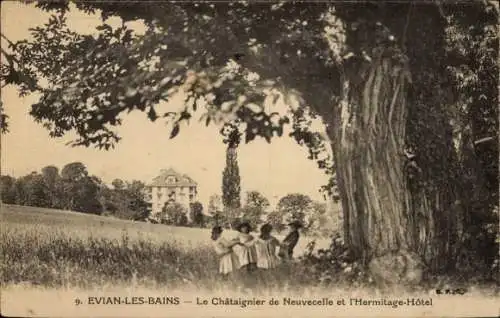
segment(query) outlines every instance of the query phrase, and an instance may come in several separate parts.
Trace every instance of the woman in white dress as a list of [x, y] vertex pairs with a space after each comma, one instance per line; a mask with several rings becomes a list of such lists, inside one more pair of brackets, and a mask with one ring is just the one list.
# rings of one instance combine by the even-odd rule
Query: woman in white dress
[[237, 238], [230, 240], [221, 237], [223, 230], [220, 226], [215, 226], [212, 230], [211, 237], [213, 241], [214, 247], [216, 253], [219, 257], [219, 272], [224, 278], [228, 278], [230, 274], [237, 270], [240, 266], [239, 267], [238, 257], [233, 252], [232, 248], [240, 244], [239, 240]]

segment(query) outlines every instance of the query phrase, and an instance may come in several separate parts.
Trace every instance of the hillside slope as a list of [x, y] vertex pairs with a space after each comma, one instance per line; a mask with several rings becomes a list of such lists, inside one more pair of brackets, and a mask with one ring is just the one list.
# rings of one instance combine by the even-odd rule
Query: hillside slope
[[[131, 239], [141, 238], [161, 243], [174, 241], [180, 245], [195, 246], [210, 244], [210, 229], [200, 228], [179, 227], [125, 220], [102, 216], [69, 211], [33, 207], [2, 204], [0, 208], [0, 227], [16, 228], [20, 229], [27, 228], [35, 228], [40, 235], [49, 235], [55, 232], [61, 232], [76, 238], [85, 238], [92, 237], [114, 239], [120, 239], [125, 235]], [[301, 254], [310, 239], [303, 236], [296, 247], [297, 254]], [[320, 240], [317, 245], [323, 247], [328, 244], [328, 240]], [[234, 231], [226, 230], [224, 235], [231, 236], [236, 235]], [[283, 237], [277, 234], [278, 239]]]

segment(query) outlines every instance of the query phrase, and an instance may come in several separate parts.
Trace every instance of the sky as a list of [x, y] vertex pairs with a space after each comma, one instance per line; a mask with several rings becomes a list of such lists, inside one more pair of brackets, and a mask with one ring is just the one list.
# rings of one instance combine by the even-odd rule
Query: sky
[[[65, 145], [75, 136], [67, 136], [55, 139], [49, 137], [48, 131], [39, 124], [35, 123], [29, 114], [30, 106], [37, 101], [36, 96], [18, 97], [16, 88], [9, 86], [2, 89], [1, 96], [5, 110], [10, 119], [10, 132], [2, 136], [1, 163], [1, 173], [17, 177], [39, 170], [45, 166], [54, 165], [61, 169], [66, 164], [77, 161], [85, 164], [90, 174], [96, 175], [108, 184], [115, 178], [126, 180], [139, 180], [148, 183], [163, 169], [171, 167], [181, 173], [189, 174], [198, 184], [199, 200], [206, 206], [211, 194], [221, 194], [222, 171], [225, 164], [225, 147], [217, 126], [209, 126], [193, 121], [187, 126], [182, 127], [178, 137], [169, 140], [170, 128], [161, 122], [152, 123], [147, 118], [145, 113], [133, 112], [123, 117], [124, 121], [118, 132], [122, 139], [116, 148], [108, 151], [81, 147], [75, 148]], [[262, 193], [274, 204], [283, 196], [289, 193], [304, 193], [316, 200], [323, 201], [319, 188], [327, 182], [328, 178], [315, 162], [307, 159], [307, 148], [298, 145], [291, 137], [275, 138], [270, 145], [262, 139], [240, 146], [238, 152], [238, 162], [240, 171], [242, 192], [256, 190]], [[1, 19], [1, 32], [14, 42], [29, 37], [29, 29], [47, 21], [49, 15], [31, 6], [12, 1], [2, 2]], [[101, 22], [97, 16], [88, 16], [73, 9], [68, 16], [68, 25], [76, 31], [90, 33]], [[173, 99], [167, 107], [176, 107], [181, 101], [180, 97]], [[285, 110], [285, 105], [277, 105], [275, 110]]]

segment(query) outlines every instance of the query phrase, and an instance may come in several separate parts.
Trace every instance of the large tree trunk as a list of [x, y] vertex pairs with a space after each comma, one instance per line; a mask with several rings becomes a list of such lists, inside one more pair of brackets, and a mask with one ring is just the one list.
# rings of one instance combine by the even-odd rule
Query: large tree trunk
[[333, 120], [328, 129], [328, 133], [333, 141], [332, 148], [336, 162], [339, 190], [343, 206], [345, 239], [355, 255], [369, 265], [373, 275], [382, 283], [404, 283], [419, 282], [422, 270], [418, 255], [414, 253], [415, 237], [412, 227], [413, 220], [409, 213], [410, 201], [411, 196], [404, 175], [404, 157], [405, 134], [407, 119], [407, 99], [408, 71], [407, 66], [380, 54], [370, 61], [354, 62], [348, 65], [344, 74], [342, 94], [339, 104], [335, 106]]
[[[446, 143], [447, 125], [441, 90], [446, 55], [443, 36], [446, 23], [437, 5], [415, 6], [409, 3], [355, 7], [347, 3], [335, 5], [335, 15], [344, 22], [346, 36], [345, 47], [355, 56], [344, 63], [343, 75], [339, 76], [337, 66], [329, 68], [282, 64], [275, 51], [269, 50], [265, 55], [271, 63], [256, 70], [260, 73], [282, 66], [286, 86], [298, 90], [304, 99], [326, 122], [334, 156], [338, 188], [343, 208], [345, 240], [356, 255], [387, 281], [417, 282], [421, 277], [423, 259], [433, 267], [446, 258], [457, 231], [456, 223], [450, 216], [455, 212], [450, 209], [456, 195], [449, 169], [453, 159]], [[405, 142], [414, 147], [423, 173], [417, 172], [416, 179], [409, 180], [408, 165], [412, 164], [405, 155]], [[398, 60], [403, 54], [394, 51], [396, 46], [404, 49], [409, 65], [405, 65], [404, 59]], [[409, 67], [415, 80], [410, 89], [408, 81]], [[298, 69], [313, 72], [313, 76], [292, 70]], [[389, 33], [375, 19], [389, 28]], [[369, 58], [360, 58], [366, 51]], [[340, 49], [333, 46], [332, 53]], [[307, 75], [307, 81], [302, 80]]]

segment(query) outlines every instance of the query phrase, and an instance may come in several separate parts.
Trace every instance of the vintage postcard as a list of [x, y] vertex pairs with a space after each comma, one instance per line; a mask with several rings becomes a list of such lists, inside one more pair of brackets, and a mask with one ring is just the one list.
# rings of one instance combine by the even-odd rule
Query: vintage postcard
[[178, 1], [54, 1], [5, 1], [1, 3], [1, 103], [0, 308], [2, 316], [33, 317], [442, 317], [499, 316], [500, 310], [498, 159], [499, 5], [494, 1]]

